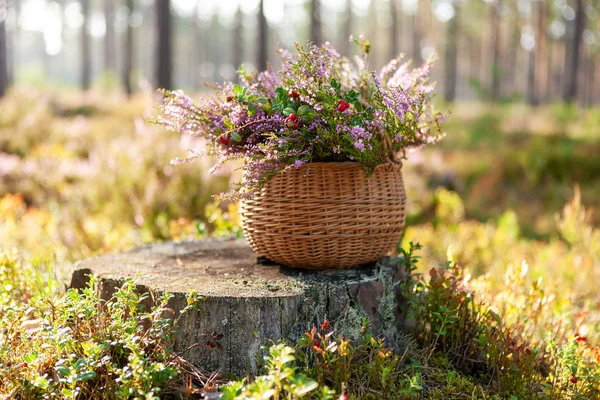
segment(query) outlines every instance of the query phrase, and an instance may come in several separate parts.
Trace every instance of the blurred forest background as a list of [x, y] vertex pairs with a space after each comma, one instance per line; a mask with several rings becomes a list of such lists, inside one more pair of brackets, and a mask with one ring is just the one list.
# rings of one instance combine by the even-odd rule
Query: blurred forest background
[[350, 34], [364, 33], [373, 45], [371, 64], [377, 69], [400, 52], [419, 63], [432, 56], [440, 61], [433, 75], [446, 101], [484, 99], [495, 101], [521, 100], [533, 105], [560, 101], [573, 102], [586, 106], [600, 103], [600, 1], [594, 0], [266, 0], [0, 0], [0, 96], [14, 83], [56, 86], [119, 88], [129, 93], [139, 90], [141, 84], [159, 87], [198, 90], [203, 82], [223, 78], [234, 79], [236, 70], [241, 63], [251, 68], [263, 68], [268, 61], [277, 67], [276, 44], [290, 48], [294, 42], [304, 43], [308, 40], [318, 43], [329, 41], [345, 55], [351, 55], [356, 49], [347, 41]]

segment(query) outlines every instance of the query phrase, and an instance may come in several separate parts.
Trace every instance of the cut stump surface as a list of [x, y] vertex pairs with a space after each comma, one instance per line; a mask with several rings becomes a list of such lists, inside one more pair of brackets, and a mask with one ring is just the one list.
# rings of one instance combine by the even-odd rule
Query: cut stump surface
[[[150, 294], [146, 306], [151, 307], [166, 291], [173, 295], [168, 305], [178, 314], [187, 304], [187, 294], [193, 290], [200, 296], [199, 309], [185, 313], [179, 321], [179, 333], [174, 347], [184, 358], [209, 372], [218, 371], [226, 375], [241, 376], [258, 372], [263, 353], [260, 347], [272, 340], [295, 340], [313, 327], [328, 319], [338, 334], [350, 337], [358, 337], [364, 320], [369, 321], [373, 333], [380, 334], [395, 329], [396, 304], [393, 286], [398, 274], [395, 266], [386, 259], [376, 265], [352, 270], [335, 270], [318, 272], [287, 268], [257, 258], [245, 241], [238, 240], [208, 240], [189, 242], [170, 242], [143, 246], [128, 252], [105, 255], [84, 260], [76, 264], [71, 275], [70, 287], [80, 289], [88, 285], [90, 274], [97, 279], [96, 289], [104, 300], [108, 300], [127, 279], [134, 279], [138, 291]], [[219, 337], [217, 346], [214, 336]]]

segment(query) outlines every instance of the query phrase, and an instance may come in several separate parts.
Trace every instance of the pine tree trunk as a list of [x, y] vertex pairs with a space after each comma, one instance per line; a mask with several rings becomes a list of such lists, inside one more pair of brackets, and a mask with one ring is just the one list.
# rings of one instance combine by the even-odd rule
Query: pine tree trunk
[[123, 57], [124, 55], [123, 80], [123, 84], [127, 95], [131, 95], [133, 93], [133, 89], [131, 83], [131, 77], [133, 66], [133, 28], [130, 23], [130, 19], [134, 9], [134, 0], [126, 0], [126, 2], [128, 21], [127, 28], [125, 34], [125, 42], [123, 48], [124, 52]]
[[12, 7], [14, 15], [15, 24], [14, 24], [10, 35], [6, 32], [6, 28], [5, 26], [6, 47], [7, 69], [6, 76], [7, 86], [11, 86], [14, 82], [15, 78], [15, 73], [17, 69], [17, 54], [19, 47], [20, 28], [19, 27], [18, 20], [20, 13], [20, 0], [13, 0], [10, 2], [5, 0], [7, 9], [8, 9], [9, 5]]
[[268, 54], [267, 50], [269, 45], [268, 40], [268, 28], [266, 18], [264, 12], [264, 0], [260, 0], [260, 4], [258, 14], [258, 39], [257, 66], [258, 70], [265, 70], [267, 65], [268, 59]]
[[547, 80], [546, 76], [547, 68], [544, 64], [545, 59], [547, 56], [546, 26], [547, 28], [546, 7], [543, 1], [537, 3], [537, 21], [535, 38], [536, 36], [536, 46], [534, 52], [535, 61], [534, 64], [535, 71], [532, 104], [537, 105], [541, 103], [544, 99], [545, 90], [544, 86]]
[[[6, 92], [8, 85], [8, 72], [7, 57], [6, 34], [6, 27], [4, 18], [0, 18], [0, 98], [4, 96]], [[5, 0], [0, 0], [0, 15], [6, 15], [7, 9], [7, 5]]]
[[456, 97], [457, 69], [457, 52], [458, 40], [459, 18], [458, 5], [456, 5], [457, 9], [454, 17], [447, 22], [447, 28], [445, 50], [444, 81], [444, 97], [447, 102], [453, 102]]
[[413, 15], [411, 16], [412, 46], [412, 57], [414, 65], [418, 65], [422, 63], [421, 51], [420, 46], [421, 38], [421, 34], [419, 29], [418, 18], [418, 11]]
[[346, 56], [350, 56], [351, 50], [351, 44], [348, 38], [352, 35], [353, 23], [352, 0], [346, 0], [345, 19], [342, 31], [342, 35], [343, 35], [340, 48], [342, 55]]
[[520, 17], [519, 12], [517, 7], [514, 7], [512, 11], [515, 15], [511, 15], [510, 36], [508, 50], [507, 64], [506, 66], [508, 87], [510, 87], [510, 95], [514, 94], [518, 92], [517, 75], [518, 50], [520, 47], [520, 38], [521, 34]]
[[400, 39], [399, 24], [398, 5], [397, 0], [390, 0], [390, 5], [391, 23], [390, 32], [389, 55], [389, 59], [392, 59], [398, 56], [399, 52], [399, 37]]
[[168, 89], [172, 89], [172, 25], [170, 7], [170, 0], [156, 0], [157, 26], [158, 37], [157, 44], [157, 57], [156, 74], [157, 84], [159, 88]]
[[[240, 67], [243, 62], [244, 58], [244, 51], [245, 47], [244, 42], [244, 29], [242, 21], [243, 17], [243, 14], [240, 7], [237, 12], [236, 17], [236, 27], [234, 31], [233, 55], [233, 65], [236, 70]], [[236, 81], [239, 81], [239, 78], [236, 73]]]
[[189, 43], [190, 49], [188, 70], [188, 74], [190, 83], [190, 87], [195, 90], [198, 88], [199, 78], [198, 80], [199, 62], [199, 49], [200, 43], [199, 36], [199, 25], [198, 16], [199, 2], [196, 0], [196, 4], [193, 15], [191, 17], [191, 32], [189, 36]]
[[499, 11], [499, 2], [491, 3], [491, 33], [492, 57], [492, 64], [490, 70], [491, 75], [490, 78], [491, 85], [490, 86], [490, 99], [494, 102], [498, 100], [499, 98], [501, 72], [500, 57], [500, 34]]
[[106, 31], [104, 41], [104, 67], [105, 71], [116, 72], [116, 50], [114, 22], [114, 7], [113, 0], [104, 0], [104, 10]]
[[322, 36], [321, 13], [321, 7], [320, 0], [311, 0], [311, 11], [310, 18], [311, 23], [310, 28], [310, 39], [314, 44], [319, 45], [322, 43]]
[[81, 6], [83, 18], [83, 24], [81, 28], [81, 88], [85, 91], [89, 89], [91, 84], [91, 53], [89, 31], [89, 22], [90, 0], [81, 0]]
[[585, 24], [584, 4], [584, 0], [576, 0], [576, 15], [574, 25], [574, 30], [568, 60], [568, 71], [566, 75], [566, 83], [564, 97], [564, 101], [571, 103], [576, 99], [577, 93], [577, 79], [579, 71], [580, 57], [580, 50], [583, 32]]
[[527, 84], [527, 100], [528, 104], [532, 105], [536, 105], [535, 82], [535, 67], [536, 59], [535, 54], [533, 49], [529, 53], [528, 73]]

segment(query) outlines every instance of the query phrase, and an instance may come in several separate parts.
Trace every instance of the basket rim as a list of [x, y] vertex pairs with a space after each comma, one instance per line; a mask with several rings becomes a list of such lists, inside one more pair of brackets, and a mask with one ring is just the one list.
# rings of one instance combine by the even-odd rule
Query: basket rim
[[[310, 168], [311, 166], [320, 167], [331, 167], [354, 168], [361, 168], [360, 164], [355, 161], [321, 161], [317, 162], [311, 162], [304, 164], [298, 168], [295, 168], [295, 170], [299, 170], [305, 168]], [[403, 168], [402, 162], [395, 162], [389, 161], [383, 164], [378, 164], [375, 169], [387, 167]], [[289, 171], [283, 171], [284, 173]]]

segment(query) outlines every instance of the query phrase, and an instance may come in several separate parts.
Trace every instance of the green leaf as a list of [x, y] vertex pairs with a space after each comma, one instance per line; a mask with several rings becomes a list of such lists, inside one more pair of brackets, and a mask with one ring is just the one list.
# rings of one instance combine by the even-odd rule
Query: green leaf
[[96, 373], [93, 371], [88, 371], [83, 373], [75, 375], [74, 380], [75, 382], [84, 381], [92, 379], [96, 377]]
[[288, 107], [283, 110], [283, 114], [286, 116], [290, 116], [291, 114], [295, 113], [295, 110], [293, 108], [289, 107]]
[[64, 396], [71, 397], [75, 396], [74, 395], [74, 392], [72, 390], [65, 388], [63, 388], [61, 392]]
[[577, 365], [572, 365], [570, 368], [572, 375], [577, 375], [577, 369], [578, 369]]
[[302, 117], [304, 117], [308, 113], [310, 112], [310, 108], [308, 106], [304, 105], [303, 105], [298, 108], [298, 115]]
[[32, 353], [25, 356], [24, 357], [24, 361], [28, 363], [31, 363], [36, 360], [38, 355], [36, 351], [32, 352]]
[[242, 138], [240, 134], [237, 132], [231, 132], [231, 138], [236, 142], [241, 142]]
[[237, 95], [243, 94], [243, 90], [242, 89], [238, 84], [234, 84], [234, 90], [235, 94], [239, 94]]

